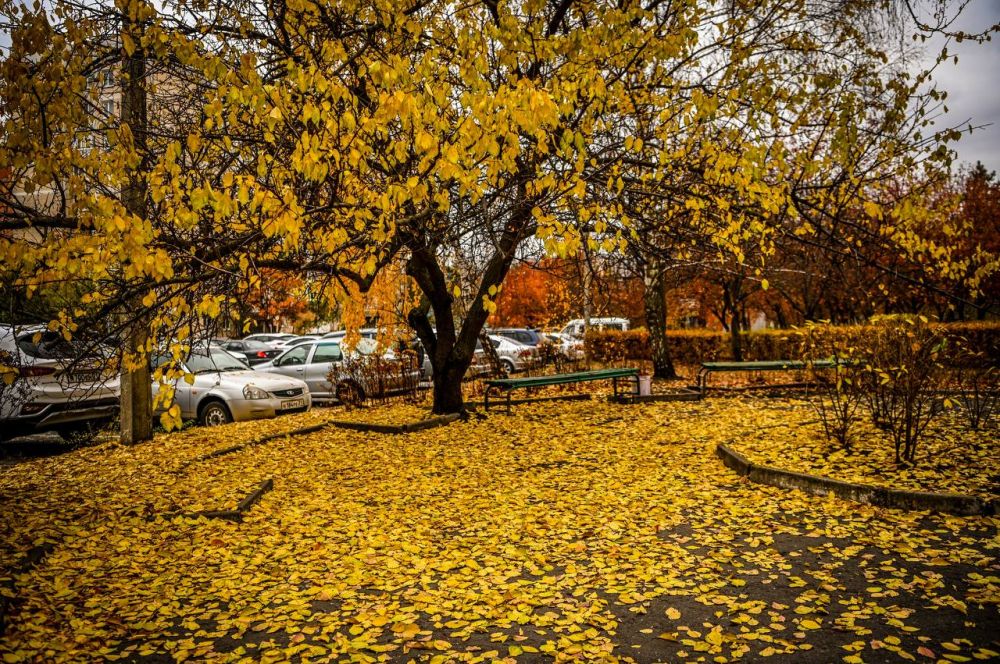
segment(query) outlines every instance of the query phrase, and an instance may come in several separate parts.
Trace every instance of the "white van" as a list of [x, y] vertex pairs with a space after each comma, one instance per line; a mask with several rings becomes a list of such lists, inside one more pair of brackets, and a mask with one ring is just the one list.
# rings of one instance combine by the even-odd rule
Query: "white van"
[[[624, 331], [629, 329], [629, 319], [625, 318], [612, 317], [590, 318], [590, 328], [593, 330], [611, 330]], [[561, 334], [566, 334], [575, 337], [582, 337], [584, 333], [584, 319], [575, 319], [568, 322], [560, 331]]]

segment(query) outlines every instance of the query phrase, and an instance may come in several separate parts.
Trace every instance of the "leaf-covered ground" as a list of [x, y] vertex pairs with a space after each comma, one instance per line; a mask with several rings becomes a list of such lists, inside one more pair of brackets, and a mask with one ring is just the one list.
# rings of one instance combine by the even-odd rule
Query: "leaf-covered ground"
[[[748, 483], [723, 467], [713, 454], [716, 442], [752, 438], [766, 421], [802, 415], [797, 406], [775, 400], [715, 399], [704, 402], [619, 406], [598, 401], [534, 404], [413, 434], [381, 435], [334, 429], [276, 440], [206, 461], [188, 461], [265, 433], [353, 415], [325, 410], [260, 423], [184, 431], [135, 448], [104, 446], [18, 464], [0, 474], [0, 518], [5, 570], [42, 539], [54, 542], [51, 552], [36, 568], [16, 575], [0, 653], [9, 661], [172, 660], [319, 661], [756, 661], [770, 658], [812, 662], [965, 661], [995, 658], [1000, 650], [1000, 577], [998, 520], [891, 511]], [[229, 508], [266, 477], [275, 485], [239, 524], [216, 520], [154, 517], [162, 511]], [[353, 416], [385, 421], [413, 419], [411, 406], [356, 410]]]
[[860, 408], [851, 436], [849, 450], [825, 436], [816, 412], [802, 399], [787, 401], [784, 408], [778, 408], [774, 402], [762, 400], [748, 407], [757, 412], [758, 430], [749, 435], [735, 438], [731, 446], [753, 462], [863, 484], [922, 491], [959, 493], [990, 498], [1000, 497], [1000, 430], [994, 421], [979, 431], [970, 430], [957, 406], [934, 419], [919, 442], [915, 466], [896, 466], [890, 434], [875, 427]]

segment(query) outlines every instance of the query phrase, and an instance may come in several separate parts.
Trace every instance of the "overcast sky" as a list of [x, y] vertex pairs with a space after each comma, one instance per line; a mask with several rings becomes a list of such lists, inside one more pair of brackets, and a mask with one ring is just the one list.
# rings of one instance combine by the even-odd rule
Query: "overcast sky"
[[[1000, 34], [996, 34], [992, 41], [981, 44], [966, 41], [949, 45], [948, 52], [958, 56], [958, 63], [942, 63], [934, 74], [939, 88], [948, 91], [946, 103], [950, 112], [936, 125], [966, 125], [969, 120], [974, 125], [989, 125], [970, 134], [966, 131], [961, 140], [952, 146], [957, 150], [959, 163], [973, 164], [980, 160], [990, 171], [1000, 171]], [[954, 27], [967, 32], [979, 32], [1000, 22], [1000, 0], [972, 0]]]

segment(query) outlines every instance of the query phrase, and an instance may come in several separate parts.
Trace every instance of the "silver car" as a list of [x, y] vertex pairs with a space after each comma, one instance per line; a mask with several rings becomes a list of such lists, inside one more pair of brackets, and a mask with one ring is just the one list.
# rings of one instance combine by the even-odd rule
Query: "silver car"
[[[348, 351], [342, 347], [340, 339], [321, 339], [313, 343], [302, 344], [289, 349], [271, 361], [254, 366], [254, 371], [274, 373], [305, 380], [314, 399], [320, 400], [362, 400], [368, 396], [379, 396], [416, 389], [420, 377], [420, 370], [415, 367], [408, 369], [399, 365], [388, 365], [395, 370], [378, 372], [378, 376], [356, 374], [345, 366], [345, 359], [377, 355], [378, 345], [370, 339], [361, 338], [354, 349]], [[391, 364], [396, 361], [395, 353], [389, 351], [381, 356]], [[335, 380], [330, 380], [332, 374]]]
[[[79, 342], [67, 342], [58, 334], [39, 326], [17, 328], [0, 325], [0, 400], [0, 439], [53, 430], [68, 437], [108, 422], [118, 414], [120, 387], [118, 375], [101, 349], [87, 349]], [[93, 351], [82, 357], [83, 350]]]
[[508, 374], [538, 366], [540, 362], [540, 354], [535, 347], [526, 345], [503, 336], [493, 335], [487, 335], [499, 358], [501, 364]]
[[[194, 376], [193, 384], [181, 377], [174, 381], [174, 403], [180, 407], [182, 419], [195, 419], [204, 426], [220, 425], [232, 421], [241, 421], [274, 417], [281, 414], [306, 411], [312, 406], [312, 400], [307, 384], [297, 378], [260, 372], [249, 369], [241, 359], [220, 348], [214, 347], [193, 351], [180, 368]], [[153, 358], [153, 369], [170, 361], [169, 357], [160, 355]], [[159, 391], [159, 381], [153, 383], [154, 395]]]

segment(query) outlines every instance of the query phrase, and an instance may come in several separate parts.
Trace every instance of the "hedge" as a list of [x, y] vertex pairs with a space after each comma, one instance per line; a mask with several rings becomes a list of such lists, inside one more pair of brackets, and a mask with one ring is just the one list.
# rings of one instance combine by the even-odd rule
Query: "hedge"
[[[672, 360], [680, 364], [698, 364], [702, 362], [732, 360], [730, 333], [721, 331], [699, 330], [667, 330], [667, 338]], [[627, 360], [651, 360], [651, 354], [647, 329], [639, 328], [627, 331], [596, 331], [589, 333], [585, 341], [589, 356], [595, 361], [611, 363]], [[798, 359], [801, 340], [794, 330], [765, 330], [756, 332], [742, 332], [743, 359], [749, 361]], [[1000, 322], [964, 322], [941, 324], [954, 348], [960, 339], [962, 346], [976, 352], [981, 352], [995, 363], [1000, 363]], [[868, 326], [827, 326], [821, 332], [842, 335], [852, 344], [872, 329]]]

